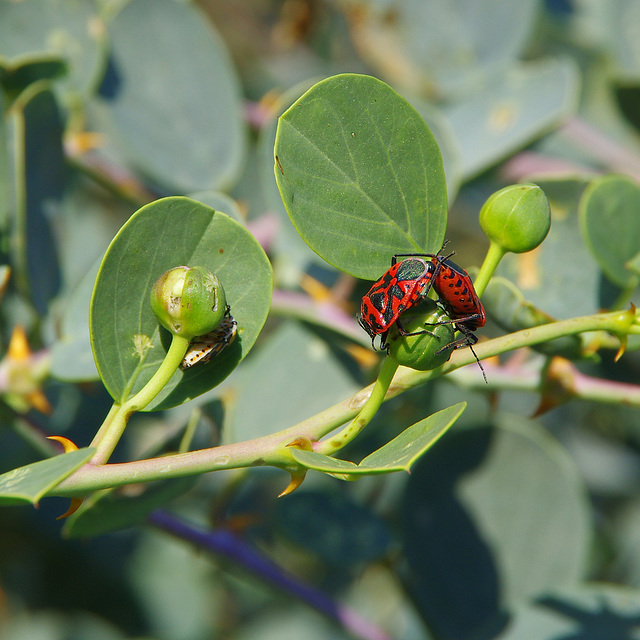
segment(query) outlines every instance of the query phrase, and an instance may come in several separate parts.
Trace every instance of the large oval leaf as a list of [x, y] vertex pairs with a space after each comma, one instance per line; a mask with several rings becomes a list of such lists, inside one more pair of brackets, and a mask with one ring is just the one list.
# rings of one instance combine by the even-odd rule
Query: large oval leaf
[[264, 436], [296, 423], [355, 393], [359, 387], [340, 358], [319, 337], [299, 323], [286, 322], [274, 331], [243, 370], [240, 383], [235, 392], [236, 403], [229, 422], [228, 440], [238, 442]]
[[203, 15], [192, 4], [168, 0], [133, 0], [118, 14], [109, 27], [111, 42], [111, 74], [102, 91], [102, 125], [118, 144], [121, 150], [134, 165], [154, 181], [185, 193], [198, 190], [223, 188], [231, 183], [239, 170], [244, 153], [244, 127], [238, 80], [223, 42]]
[[275, 176], [287, 211], [298, 232], [314, 251], [337, 268], [360, 278], [375, 279], [389, 267], [390, 257], [397, 253], [435, 251], [440, 249], [446, 228], [447, 196], [442, 159], [434, 137], [416, 110], [386, 84], [370, 76], [343, 74], [319, 82], [301, 97], [280, 117], [275, 146], [276, 163]]
[[468, 638], [505, 610], [533, 596], [577, 582], [586, 573], [591, 529], [586, 492], [571, 460], [555, 440], [539, 425], [521, 418], [503, 416], [494, 427], [470, 428], [451, 433], [434, 448], [424, 462], [415, 466], [407, 486], [404, 504], [406, 517], [403, 522], [408, 571], [415, 602], [438, 636], [456, 639]]
[[272, 247], [277, 260], [274, 266], [277, 276], [285, 272], [288, 281], [297, 283], [309, 266], [315, 263], [324, 265], [322, 259], [309, 248], [291, 224], [282, 200], [274, 174], [273, 165], [274, 149], [278, 124], [278, 114], [287, 108], [314, 84], [307, 80], [293, 86], [279, 96], [278, 104], [273, 106], [268, 118], [261, 127], [257, 141], [258, 167], [259, 183], [266, 208], [278, 218], [279, 225], [277, 234], [273, 241]]
[[97, 261], [86, 273], [82, 280], [72, 293], [65, 298], [61, 317], [56, 318], [59, 328], [56, 341], [51, 345], [51, 375], [59, 380], [72, 381], [83, 381], [96, 380], [98, 376], [90, 345], [90, 334], [87, 321], [89, 316], [89, 305], [99, 266]]
[[384, 520], [370, 509], [358, 502], [345, 491], [340, 488], [331, 492], [315, 490], [305, 490], [297, 492], [276, 504], [274, 524], [278, 531], [291, 541], [334, 566], [339, 567], [342, 572], [350, 568], [380, 559], [389, 550], [391, 539], [389, 527]]
[[559, 124], [574, 112], [578, 97], [579, 77], [574, 62], [562, 59], [554, 59], [513, 65], [507, 72], [495, 77], [490, 85], [454, 103], [445, 111], [459, 144], [462, 176], [467, 180], [485, 170]]
[[620, 175], [610, 175], [593, 180], [586, 189], [580, 201], [579, 211], [581, 228], [586, 242], [606, 276], [619, 287], [633, 287], [639, 284], [638, 274], [629, 269], [628, 264], [640, 251], [640, 185], [632, 178]]
[[149, 303], [150, 289], [157, 278], [168, 269], [181, 265], [206, 267], [218, 275], [225, 289], [232, 314], [238, 323], [238, 339], [208, 364], [195, 366], [184, 372], [176, 372], [168, 385], [147, 409], [174, 406], [203, 393], [221, 382], [233, 369], [252, 347], [266, 319], [270, 303], [272, 280], [270, 264], [258, 242], [242, 225], [225, 215], [186, 197], [171, 197], [156, 201], [142, 208], [124, 225], [107, 250], [97, 278], [91, 303], [90, 326], [93, 351], [99, 373], [108, 391], [117, 402], [121, 402], [144, 386], [164, 358], [169, 342], [169, 333], [160, 329]]
[[63, 73], [64, 75], [56, 85], [61, 87], [65, 93], [87, 93], [94, 90], [104, 66], [105, 53], [104, 40], [104, 27], [98, 15], [95, 2], [91, 0], [22, 0], [18, 2], [0, 2], [0, 65], [10, 73], [13, 86], [24, 86], [38, 79], [51, 78]]
[[449, 97], [468, 91], [469, 87], [499, 75], [517, 58], [535, 26], [540, 3], [536, 0], [478, 0], [459, 2], [448, 0], [404, 0], [400, 2], [383, 2], [342, 0], [348, 6], [352, 6], [352, 25], [355, 44], [370, 65], [407, 86], [419, 90], [431, 89], [432, 95]]

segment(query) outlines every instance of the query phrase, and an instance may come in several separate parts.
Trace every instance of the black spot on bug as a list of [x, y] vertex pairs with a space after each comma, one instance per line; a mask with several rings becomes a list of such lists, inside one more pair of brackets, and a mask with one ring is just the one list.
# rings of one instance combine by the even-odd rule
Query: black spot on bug
[[385, 293], [381, 292], [375, 292], [369, 296], [372, 306], [380, 312], [384, 311], [386, 304], [386, 297]]

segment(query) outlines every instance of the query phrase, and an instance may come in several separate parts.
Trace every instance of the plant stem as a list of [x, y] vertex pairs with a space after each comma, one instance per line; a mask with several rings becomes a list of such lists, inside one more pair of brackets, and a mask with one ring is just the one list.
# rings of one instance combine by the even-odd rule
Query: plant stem
[[118, 403], [114, 403], [110, 409], [102, 424], [91, 442], [90, 447], [98, 447], [103, 438], [108, 431], [112, 421], [115, 415], [117, 414], [121, 407]]
[[193, 439], [200, 419], [202, 416], [202, 409], [198, 407], [192, 411], [188, 422], [178, 448], [178, 452], [183, 453], [189, 451]]
[[[303, 437], [315, 442], [357, 415], [373, 394], [374, 385], [370, 385], [350, 398], [288, 429], [256, 439], [202, 450], [125, 463], [96, 466], [90, 464], [84, 466], [56, 486], [49, 495], [76, 496], [100, 489], [167, 478], [189, 476], [217, 470], [265, 465], [286, 468], [290, 461], [282, 449], [295, 439]], [[607, 331], [617, 335], [640, 334], [640, 325], [637, 314], [630, 310], [587, 316], [560, 321], [521, 331], [474, 345], [478, 358], [486, 358], [554, 339], [561, 336], [596, 331]], [[476, 361], [469, 349], [460, 349], [453, 354], [449, 362], [435, 370], [423, 372], [399, 367], [385, 395], [385, 401], [428, 381]], [[640, 393], [629, 402], [640, 404]], [[382, 385], [384, 381], [380, 380], [375, 383]], [[593, 388], [590, 393], [595, 396]]]
[[92, 465], [104, 465], [109, 459], [121, 437], [132, 414], [143, 409], [162, 391], [179, 366], [189, 345], [189, 339], [174, 335], [170, 347], [161, 365], [144, 387], [135, 395], [121, 405], [114, 404], [92, 444], [98, 448], [91, 461]]
[[362, 407], [358, 414], [348, 425], [335, 435], [325, 441], [317, 443], [314, 447], [314, 451], [327, 455], [331, 455], [342, 448], [356, 437], [366, 426], [377, 412], [384, 400], [392, 380], [398, 368], [398, 364], [390, 358], [385, 357], [382, 367], [368, 399]]
[[501, 246], [492, 241], [482, 266], [474, 282], [474, 288], [478, 296], [481, 297], [485, 290], [499, 263], [504, 256], [506, 252]]
[[24, 111], [19, 111], [14, 106], [13, 113], [14, 136], [13, 155], [14, 161], [13, 166], [15, 210], [15, 221], [12, 236], [12, 247], [13, 262], [15, 266], [15, 281], [17, 288], [26, 299], [30, 300], [30, 286], [27, 257], [27, 198], [26, 175], [26, 160], [24, 144], [25, 132]]

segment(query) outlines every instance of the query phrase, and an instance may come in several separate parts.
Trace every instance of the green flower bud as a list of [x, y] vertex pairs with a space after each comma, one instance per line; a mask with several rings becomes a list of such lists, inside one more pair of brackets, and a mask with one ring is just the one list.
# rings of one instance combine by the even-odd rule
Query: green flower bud
[[417, 335], [403, 336], [395, 323], [390, 329], [386, 340], [389, 346], [389, 356], [401, 365], [422, 371], [430, 370], [440, 366], [449, 360], [452, 350], [445, 350], [440, 353], [436, 353], [454, 340], [454, 329], [452, 324], [437, 324], [449, 319], [433, 300], [427, 299], [403, 312], [400, 316], [400, 322], [405, 331], [409, 333], [427, 330], [431, 333], [418, 333]]
[[530, 251], [538, 246], [546, 238], [551, 223], [549, 202], [543, 190], [535, 184], [523, 184], [505, 187], [490, 196], [480, 211], [479, 218], [480, 224], [484, 232], [492, 242], [501, 247], [505, 252], [522, 253]]
[[153, 310], [160, 324], [174, 334], [190, 339], [213, 331], [223, 319], [226, 308], [226, 298], [224, 290], [217, 276], [204, 267], [194, 267], [181, 266], [171, 269], [158, 278], [151, 289], [150, 302]]

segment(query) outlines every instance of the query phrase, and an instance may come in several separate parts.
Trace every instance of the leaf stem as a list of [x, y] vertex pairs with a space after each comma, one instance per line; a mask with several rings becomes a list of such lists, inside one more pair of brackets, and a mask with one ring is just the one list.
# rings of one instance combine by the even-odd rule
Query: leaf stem
[[326, 455], [331, 455], [353, 440], [368, 424], [377, 412], [384, 400], [393, 378], [398, 368], [398, 364], [389, 357], [385, 357], [382, 367], [372, 389], [371, 394], [354, 419], [344, 428], [335, 435], [325, 441], [316, 443], [313, 450]]
[[97, 434], [92, 445], [97, 447], [97, 451], [91, 461], [92, 465], [104, 465], [109, 459], [121, 437], [132, 414], [143, 409], [162, 391], [179, 366], [189, 346], [189, 339], [174, 334], [168, 351], [162, 363], [148, 382], [137, 394], [130, 398], [121, 405], [114, 404]]
[[102, 424], [91, 442], [90, 447], [97, 448], [107, 432], [108, 432], [109, 428], [114, 417], [118, 412], [121, 405], [115, 402], [110, 409]]
[[498, 265], [506, 252], [500, 245], [492, 241], [482, 266], [474, 282], [474, 288], [478, 296], [481, 297], [485, 290]]
[[183, 453], [189, 451], [193, 439], [195, 435], [198, 424], [203, 412], [201, 407], [197, 407], [192, 411], [188, 422], [178, 448], [178, 452]]
[[12, 246], [13, 262], [15, 266], [15, 281], [18, 289], [25, 299], [30, 300], [30, 283], [28, 271], [27, 250], [27, 200], [26, 167], [25, 132], [24, 111], [19, 111], [14, 105], [13, 114], [14, 135], [13, 140], [13, 156], [14, 194], [15, 222], [12, 235]]

